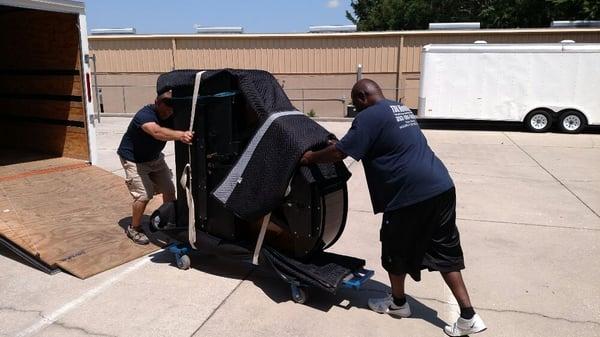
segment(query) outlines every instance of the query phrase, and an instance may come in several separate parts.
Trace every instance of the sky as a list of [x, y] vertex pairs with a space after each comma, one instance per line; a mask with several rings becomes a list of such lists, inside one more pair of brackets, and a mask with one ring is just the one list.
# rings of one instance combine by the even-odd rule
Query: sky
[[209, 26], [240, 26], [244, 28], [244, 33], [275, 33], [308, 32], [309, 26], [318, 25], [343, 25], [352, 24], [345, 16], [346, 9], [352, 12], [350, 5], [351, 0], [224, 0], [218, 1], [208, 0], [85, 0], [88, 30], [96, 28], [114, 28], [135, 27], [138, 34], [185, 33], [195, 33], [194, 25]]

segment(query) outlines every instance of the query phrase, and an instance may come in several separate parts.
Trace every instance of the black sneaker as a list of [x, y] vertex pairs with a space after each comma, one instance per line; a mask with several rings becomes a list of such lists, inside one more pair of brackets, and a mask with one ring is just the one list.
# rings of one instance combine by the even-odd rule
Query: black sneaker
[[139, 231], [131, 226], [127, 226], [126, 233], [129, 238], [134, 242], [138, 244], [143, 245], [149, 244], [149, 239], [140, 227], [140, 231]]

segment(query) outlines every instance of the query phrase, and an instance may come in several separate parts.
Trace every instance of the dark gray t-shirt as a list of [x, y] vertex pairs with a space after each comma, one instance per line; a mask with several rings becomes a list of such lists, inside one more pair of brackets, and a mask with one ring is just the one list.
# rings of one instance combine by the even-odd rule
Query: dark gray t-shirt
[[445, 192], [454, 186], [453, 182], [445, 166], [436, 156], [430, 148], [411, 110], [397, 102], [389, 100], [383, 100], [360, 112], [355, 118], [349, 131], [337, 144], [338, 149], [358, 161], [362, 160], [366, 176], [374, 212], [377, 213], [390, 211], [420, 202]]
[[129, 125], [127, 130], [122, 139], [117, 152], [121, 157], [131, 162], [142, 163], [158, 159], [167, 142], [156, 139], [142, 129], [142, 125], [149, 122], [154, 122], [163, 127], [173, 128], [173, 116], [166, 120], [161, 120], [154, 110], [154, 105], [146, 105], [134, 116]]

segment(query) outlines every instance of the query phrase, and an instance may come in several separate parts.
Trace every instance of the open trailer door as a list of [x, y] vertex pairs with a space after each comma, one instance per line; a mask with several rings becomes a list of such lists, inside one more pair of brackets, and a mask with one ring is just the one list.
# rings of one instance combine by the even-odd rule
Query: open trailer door
[[84, 278], [146, 254], [158, 248], [153, 245], [143, 247], [134, 244], [125, 236], [123, 228], [129, 222], [131, 199], [122, 178], [92, 165], [96, 162], [95, 125], [89, 70], [84, 3], [66, 0], [56, 1], [23, 0], [11, 1], [0, 0], [0, 48], [4, 51], [0, 56], [0, 241], [19, 253], [48, 268], [61, 268], [79, 277]]

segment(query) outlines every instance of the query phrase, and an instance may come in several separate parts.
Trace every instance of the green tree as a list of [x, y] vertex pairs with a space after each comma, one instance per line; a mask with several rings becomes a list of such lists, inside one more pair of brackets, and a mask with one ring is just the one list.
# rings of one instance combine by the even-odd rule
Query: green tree
[[467, 0], [463, 1], [449, 0], [353, 0], [351, 4], [354, 13], [346, 12], [346, 17], [356, 25], [359, 31], [370, 31], [427, 29], [430, 22], [461, 22], [470, 21], [480, 22], [483, 28], [548, 27], [553, 20], [594, 20], [600, 18], [600, 0]]

